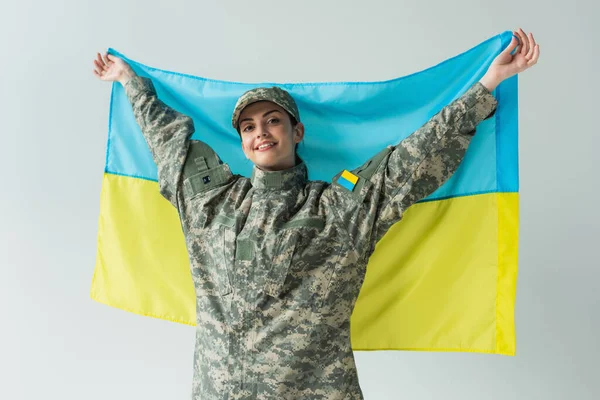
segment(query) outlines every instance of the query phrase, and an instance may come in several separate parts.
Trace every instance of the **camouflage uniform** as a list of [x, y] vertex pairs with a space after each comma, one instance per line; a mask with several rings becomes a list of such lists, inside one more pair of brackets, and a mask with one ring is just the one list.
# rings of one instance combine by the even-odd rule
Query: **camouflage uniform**
[[124, 87], [157, 166], [161, 194], [178, 209], [186, 242], [196, 297], [197, 318], [193, 384], [193, 400], [249, 399], [363, 399], [350, 341], [350, 318], [365, 275], [367, 262], [377, 243], [391, 226], [400, 220], [408, 206], [430, 194], [452, 175], [461, 161], [478, 123], [495, 113], [497, 101], [478, 81], [462, 96], [445, 107], [422, 127], [397, 145], [387, 147], [351, 173], [359, 179], [352, 189], [340, 183], [340, 173], [330, 182], [308, 181], [306, 165], [302, 161], [288, 170], [267, 172], [254, 167], [251, 178], [232, 174], [229, 168], [206, 143], [189, 139], [195, 127], [190, 118], [170, 108], [157, 98], [154, 86], [148, 78], [134, 77]]

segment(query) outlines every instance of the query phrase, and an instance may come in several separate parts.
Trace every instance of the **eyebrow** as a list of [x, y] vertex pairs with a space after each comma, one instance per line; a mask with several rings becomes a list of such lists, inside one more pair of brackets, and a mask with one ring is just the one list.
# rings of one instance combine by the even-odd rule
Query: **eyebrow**
[[[274, 112], [280, 112], [279, 110], [275, 109], [268, 111], [262, 115], [263, 118], [270, 114]], [[239, 121], [239, 125], [241, 126], [242, 122], [247, 121], [253, 121], [253, 119], [251, 118], [245, 118]]]

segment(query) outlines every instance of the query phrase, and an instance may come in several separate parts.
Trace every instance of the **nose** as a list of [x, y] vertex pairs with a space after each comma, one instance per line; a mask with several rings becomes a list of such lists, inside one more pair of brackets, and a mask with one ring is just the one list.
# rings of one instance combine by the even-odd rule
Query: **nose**
[[262, 136], [266, 136], [267, 135], [267, 131], [266, 131], [265, 127], [259, 125], [259, 126], [256, 127], [256, 137], [259, 138]]

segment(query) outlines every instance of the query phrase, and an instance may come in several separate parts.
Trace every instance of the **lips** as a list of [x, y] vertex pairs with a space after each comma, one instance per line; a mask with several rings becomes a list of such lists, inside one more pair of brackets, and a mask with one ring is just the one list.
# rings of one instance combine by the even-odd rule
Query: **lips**
[[[262, 143], [258, 146], [256, 147], [255, 151], [263, 152], [268, 150], [276, 146], [277, 144], [278, 143], [270, 142], [264, 142], [266, 143]], [[264, 145], [262, 144], [268, 144], [271, 143], [273, 144], [262, 149], [260, 149], [260, 146]]]

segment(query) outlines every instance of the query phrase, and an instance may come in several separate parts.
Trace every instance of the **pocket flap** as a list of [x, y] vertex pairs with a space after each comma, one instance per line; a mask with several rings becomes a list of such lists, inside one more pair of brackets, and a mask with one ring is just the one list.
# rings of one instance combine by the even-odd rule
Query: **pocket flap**
[[272, 297], [279, 297], [282, 291], [288, 272], [297, 242], [297, 232], [292, 232], [294, 233], [280, 235], [273, 254], [272, 265], [271, 269], [268, 271], [264, 288], [265, 293]]

